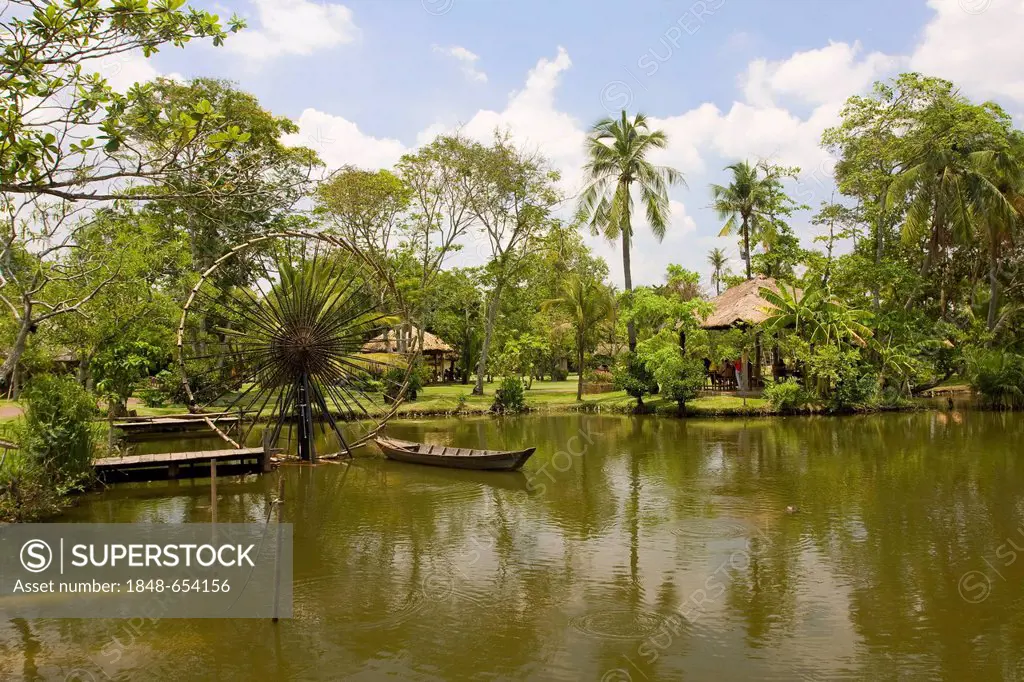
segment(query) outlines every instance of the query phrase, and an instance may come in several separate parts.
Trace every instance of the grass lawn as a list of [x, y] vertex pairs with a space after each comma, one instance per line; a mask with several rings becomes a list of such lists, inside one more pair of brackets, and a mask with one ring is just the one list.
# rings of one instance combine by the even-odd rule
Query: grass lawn
[[[584, 395], [582, 403], [575, 400], [577, 383], [571, 376], [568, 380], [559, 382], [534, 382], [532, 388], [525, 393], [527, 403], [530, 408], [537, 411], [570, 411], [577, 410], [628, 411], [634, 406], [634, 400], [621, 391]], [[471, 396], [472, 384], [460, 385], [428, 386], [421, 390], [416, 401], [403, 404], [399, 410], [400, 415], [409, 416], [456, 412], [459, 406], [459, 397], [464, 396], [465, 401], [462, 412], [486, 412], [490, 407], [497, 384], [485, 384], [485, 396]], [[760, 398], [749, 398], [745, 401], [741, 397], [716, 395], [697, 399], [687, 404], [687, 413], [707, 415], [730, 414], [746, 414], [760, 412], [767, 408], [769, 402]], [[659, 413], [676, 413], [676, 403], [653, 396], [644, 401], [646, 406]]]
[[[593, 411], [630, 412], [636, 402], [622, 391], [585, 395], [580, 403], [575, 400], [576, 382], [574, 376], [562, 382], [534, 381], [531, 389], [525, 392], [527, 404], [533, 410], [539, 412]], [[442, 416], [449, 414], [481, 414], [489, 412], [498, 383], [485, 384], [485, 396], [471, 395], [473, 385], [435, 385], [422, 388], [416, 401], [402, 403], [397, 414], [404, 417]], [[693, 415], [719, 415], [764, 413], [769, 409], [768, 401], [758, 398], [748, 398], [745, 403], [742, 398], [724, 395], [697, 398], [687, 404], [687, 413]], [[128, 406], [140, 416], [159, 416], [184, 413], [188, 410], [183, 405], [169, 405], [161, 407], [147, 407], [134, 400]], [[0, 400], [0, 430], [8, 429], [21, 419], [21, 407], [16, 401]], [[651, 396], [644, 401], [649, 410], [658, 413], [675, 415], [676, 404], [656, 396]]]

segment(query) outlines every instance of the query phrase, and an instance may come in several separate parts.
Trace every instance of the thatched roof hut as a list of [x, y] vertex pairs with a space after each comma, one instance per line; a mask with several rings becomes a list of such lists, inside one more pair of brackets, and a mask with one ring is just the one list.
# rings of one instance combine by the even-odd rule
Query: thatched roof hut
[[[375, 337], [363, 345], [361, 349], [363, 353], [398, 353], [398, 341], [394, 330], [390, 330]], [[424, 332], [422, 354], [434, 356], [456, 355], [455, 350], [440, 338], [429, 332]], [[414, 326], [409, 326], [409, 338], [415, 340], [419, 334], [419, 329]]]
[[766, 320], [774, 307], [760, 296], [760, 289], [764, 287], [778, 292], [779, 288], [777, 283], [773, 278], [759, 276], [732, 287], [710, 301], [715, 310], [701, 323], [701, 328], [709, 330], [723, 330], [736, 327], [753, 326]]

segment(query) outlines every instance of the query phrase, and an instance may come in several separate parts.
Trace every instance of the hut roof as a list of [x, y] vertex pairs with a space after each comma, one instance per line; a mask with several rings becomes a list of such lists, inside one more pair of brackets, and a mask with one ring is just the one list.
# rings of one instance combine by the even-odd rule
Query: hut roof
[[[394, 353], [398, 351], [398, 346], [394, 330], [388, 330], [367, 342], [361, 349], [363, 353]], [[422, 352], [431, 354], [454, 353], [454, 349], [437, 336], [429, 332], [424, 331]], [[419, 329], [414, 326], [410, 326], [410, 336], [415, 339], [419, 333]]]
[[[773, 278], [758, 276], [730, 288], [709, 302], [714, 305], [714, 310], [701, 324], [701, 328], [712, 330], [726, 329], [738, 326], [747, 326], [759, 324], [768, 318], [773, 306], [760, 296], [760, 289], [764, 287], [779, 292], [778, 284]], [[797, 296], [801, 295], [797, 290]]]

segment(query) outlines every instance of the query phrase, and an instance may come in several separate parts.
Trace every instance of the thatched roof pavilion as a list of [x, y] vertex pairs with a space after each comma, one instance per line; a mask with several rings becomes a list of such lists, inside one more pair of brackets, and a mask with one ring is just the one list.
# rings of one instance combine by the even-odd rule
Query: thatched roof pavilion
[[713, 312], [700, 324], [701, 328], [708, 330], [724, 330], [736, 327], [747, 327], [756, 325], [768, 319], [774, 306], [760, 296], [760, 291], [762, 287], [778, 292], [780, 287], [773, 278], [759, 276], [732, 287], [710, 301], [714, 308]]
[[[363, 353], [398, 353], [398, 341], [394, 330], [390, 330], [375, 337], [363, 345], [361, 349]], [[456, 355], [455, 350], [440, 338], [432, 333], [424, 331], [422, 354], [431, 356]], [[410, 325], [409, 330], [409, 339], [416, 339], [419, 334], [419, 329]]]
[[[423, 331], [423, 347], [421, 353], [424, 358], [428, 359], [428, 366], [432, 366], [435, 381], [440, 381], [444, 376], [444, 363], [451, 363], [450, 374], [454, 375], [454, 365], [459, 356], [458, 352], [437, 336], [429, 332]], [[365, 354], [399, 354], [399, 345], [395, 330], [392, 329], [375, 337], [363, 345], [361, 351]], [[420, 332], [416, 326], [408, 325], [407, 330], [409, 344], [414, 344]]]

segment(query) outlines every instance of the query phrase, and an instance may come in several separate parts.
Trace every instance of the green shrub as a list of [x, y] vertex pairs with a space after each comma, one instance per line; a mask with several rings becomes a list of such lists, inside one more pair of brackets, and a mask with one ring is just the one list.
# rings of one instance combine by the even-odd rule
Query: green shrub
[[630, 396], [636, 399], [638, 411], [643, 408], [643, 395], [654, 394], [658, 392], [658, 385], [653, 375], [648, 369], [646, 365], [635, 353], [628, 352], [621, 355], [613, 371], [615, 389], [624, 391]]
[[893, 386], [885, 386], [879, 395], [879, 406], [886, 408], [905, 408], [914, 404], [908, 397], [904, 391], [897, 387]]
[[25, 413], [18, 439], [21, 446], [21, 454], [31, 462], [42, 466], [49, 474], [73, 479], [90, 472], [96, 441], [96, 425], [91, 421], [96, 415], [96, 408], [92, 398], [72, 377], [64, 376], [41, 375], [34, 378], [23, 395]]
[[879, 379], [877, 372], [869, 366], [864, 364], [858, 349], [831, 345], [823, 345], [815, 349], [808, 362], [807, 386], [814, 389], [816, 398], [831, 411], [842, 412], [860, 408], [874, 407], [878, 405]]
[[500, 387], [496, 390], [494, 402], [492, 405], [491, 410], [497, 413], [518, 413], [526, 410], [524, 387], [523, 383], [520, 377], [514, 376], [507, 376], [502, 379]]
[[407, 401], [415, 401], [424, 384], [424, 375], [422, 366], [418, 365], [411, 370], [407, 372], [407, 368], [395, 366], [388, 369], [382, 377], [385, 399], [390, 402], [396, 400], [408, 372], [408, 383], [403, 398]]
[[791, 377], [782, 382], [770, 383], [765, 387], [763, 397], [768, 400], [774, 410], [785, 413], [792, 413], [801, 411], [807, 408], [812, 401], [812, 397], [799, 382]]
[[25, 413], [23, 422], [15, 429], [11, 438], [20, 444], [19, 451], [8, 453], [0, 470], [0, 520], [29, 521], [58, 511], [64, 498], [69, 492], [83, 488], [92, 479], [92, 460], [97, 440], [97, 426], [91, 421], [97, 412], [92, 398], [73, 378], [65, 376], [37, 375], [31, 382], [22, 396]]
[[567, 380], [568, 375], [568, 371], [557, 364], [552, 370], [551, 376], [553, 381], [559, 382]]
[[829, 401], [829, 408], [834, 411], [845, 411], [853, 409], [875, 407], [879, 404], [878, 374], [872, 369], [855, 364], [844, 369], [833, 387]]
[[704, 364], [695, 358], [685, 356], [677, 346], [668, 346], [655, 353], [647, 359], [647, 364], [659, 386], [660, 395], [677, 403], [679, 415], [685, 413], [685, 403], [696, 398], [704, 383]]
[[97, 380], [96, 388], [107, 400], [111, 416], [117, 417], [126, 414], [126, 403], [138, 383], [149, 376], [151, 371], [158, 367], [163, 357], [163, 351], [158, 347], [142, 341], [133, 341], [107, 347], [92, 360], [93, 373]]
[[968, 365], [969, 378], [972, 386], [981, 396], [984, 403], [991, 407], [1002, 409], [1015, 409], [1024, 407], [1024, 356], [1001, 350], [980, 350], [971, 355]]
[[0, 472], [0, 522], [29, 522], [59, 512], [64, 498], [41, 467], [28, 464], [17, 452], [10, 452], [4, 460]]
[[170, 371], [165, 369], [158, 373], [149, 384], [137, 391], [137, 395], [142, 401], [145, 406], [153, 408], [162, 407], [173, 401], [175, 392], [174, 385], [178, 378]]

